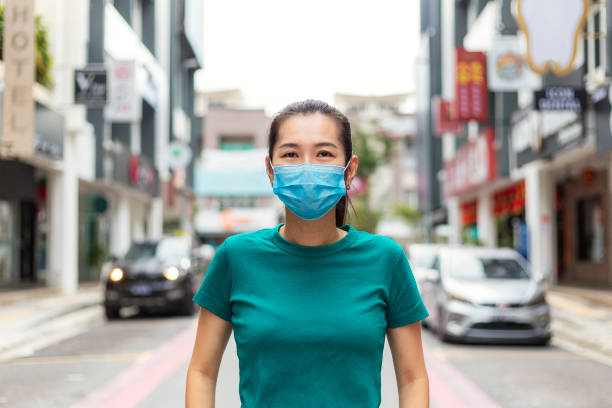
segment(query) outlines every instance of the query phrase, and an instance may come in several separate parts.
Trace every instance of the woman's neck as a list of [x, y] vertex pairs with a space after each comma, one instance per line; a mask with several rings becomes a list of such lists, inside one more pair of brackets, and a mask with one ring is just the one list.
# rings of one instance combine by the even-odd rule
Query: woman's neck
[[319, 246], [331, 244], [343, 238], [348, 232], [336, 227], [335, 218], [335, 207], [322, 217], [316, 220], [308, 221], [300, 218], [288, 210], [286, 210], [286, 223], [280, 228], [279, 232], [282, 237], [291, 242], [304, 246]]

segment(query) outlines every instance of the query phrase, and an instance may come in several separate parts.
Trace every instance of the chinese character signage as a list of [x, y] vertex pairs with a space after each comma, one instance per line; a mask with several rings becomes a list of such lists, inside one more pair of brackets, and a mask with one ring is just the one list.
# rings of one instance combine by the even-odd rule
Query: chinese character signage
[[488, 117], [488, 93], [486, 81], [486, 57], [484, 53], [480, 52], [471, 52], [461, 48], [456, 48], [456, 92], [455, 99], [457, 120], [461, 122], [465, 122], [473, 120], [481, 122], [485, 122]]

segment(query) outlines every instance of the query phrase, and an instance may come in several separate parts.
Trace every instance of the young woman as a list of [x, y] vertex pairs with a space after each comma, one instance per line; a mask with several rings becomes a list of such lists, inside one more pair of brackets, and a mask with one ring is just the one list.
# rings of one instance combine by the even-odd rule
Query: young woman
[[428, 316], [402, 248], [389, 238], [359, 231], [344, 223], [347, 209], [346, 192], [358, 168], [358, 157], [352, 154], [351, 130], [348, 119], [336, 109], [321, 101], [308, 100], [289, 105], [274, 117], [269, 134], [269, 155], [266, 159], [267, 172], [274, 192], [286, 205], [286, 222], [273, 228], [231, 236], [220, 245], [193, 300], [201, 306], [195, 344], [187, 375], [186, 404], [188, 408], [213, 408], [219, 364], [233, 328], [240, 370], [240, 398], [243, 408], [379, 408], [382, 355], [386, 334], [392, 351], [401, 408], [424, 408], [429, 406], [428, 378], [424, 362], [419, 321]]

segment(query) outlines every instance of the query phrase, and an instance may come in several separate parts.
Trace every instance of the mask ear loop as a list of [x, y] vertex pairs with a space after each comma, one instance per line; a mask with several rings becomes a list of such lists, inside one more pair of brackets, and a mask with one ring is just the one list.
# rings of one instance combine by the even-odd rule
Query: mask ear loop
[[[349, 161], [344, 168], [343, 173], [343, 175], [345, 171], [346, 173], [346, 169], [350, 166], [353, 153], [352, 155], [352, 152]], [[350, 184], [347, 184], [346, 187], [347, 190], [350, 190]]]

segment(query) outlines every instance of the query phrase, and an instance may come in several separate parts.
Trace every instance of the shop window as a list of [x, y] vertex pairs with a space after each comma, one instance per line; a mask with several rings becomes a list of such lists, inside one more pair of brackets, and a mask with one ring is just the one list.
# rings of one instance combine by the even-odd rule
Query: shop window
[[601, 195], [580, 200], [577, 204], [578, 230], [578, 260], [583, 261], [597, 263], [602, 263], [604, 259], [604, 226], [603, 201]]

